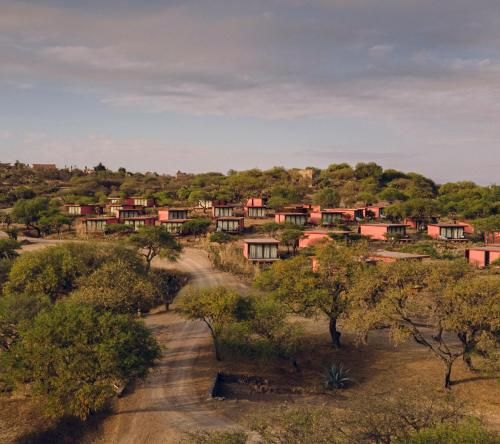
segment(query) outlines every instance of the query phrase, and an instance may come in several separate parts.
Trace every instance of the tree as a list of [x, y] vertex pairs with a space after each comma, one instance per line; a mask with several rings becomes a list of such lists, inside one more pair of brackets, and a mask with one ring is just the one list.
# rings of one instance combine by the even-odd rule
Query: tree
[[131, 235], [129, 239], [130, 243], [138, 249], [146, 261], [146, 267], [149, 272], [152, 260], [157, 256], [173, 261], [176, 260], [182, 248], [180, 244], [175, 239], [164, 227], [147, 226], [139, 228], [139, 231]]
[[494, 234], [496, 232], [500, 232], [500, 215], [494, 215], [484, 218], [477, 219], [472, 223], [477, 231], [483, 234], [485, 243], [489, 240], [493, 243], [495, 243]]
[[184, 235], [192, 235], [196, 238], [198, 238], [202, 235], [207, 233], [211, 224], [211, 220], [204, 218], [196, 218], [186, 222], [182, 225], [181, 232]]
[[10, 354], [12, 361], [12, 369], [19, 383], [29, 383], [34, 395], [40, 398], [49, 414], [56, 417], [70, 415], [84, 419], [103, 408], [109, 399], [113, 397], [119, 388], [136, 378], [145, 376], [148, 370], [160, 354], [160, 348], [145, 325], [127, 316], [98, 311], [90, 306], [66, 301], [58, 303], [51, 309], [43, 311], [34, 319], [33, 323], [22, 330], [20, 340]]
[[155, 301], [155, 287], [147, 275], [143, 267], [138, 263], [135, 267], [128, 261], [118, 258], [104, 263], [91, 274], [83, 277], [77, 283], [77, 290], [71, 293], [71, 298], [81, 303], [91, 304], [95, 307], [116, 313], [140, 313], [151, 309]]
[[288, 249], [289, 252], [291, 247], [293, 252], [295, 254], [298, 247], [299, 241], [303, 235], [302, 231], [296, 228], [286, 228], [281, 232], [280, 237], [281, 241]]
[[10, 238], [8, 239], [0, 239], [0, 259], [14, 259], [19, 255], [17, 251], [21, 246], [21, 244], [15, 240]]
[[222, 360], [220, 345], [220, 339], [226, 328], [236, 319], [239, 303], [241, 297], [234, 290], [223, 287], [212, 287], [202, 289], [192, 290], [181, 298], [179, 302], [178, 309], [183, 315], [189, 319], [201, 320], [206, 324], [210, 331], [213, 340], [215, 352], [215, 356], [218, 361]]
[[29, 199], [29, 200], [22, 199], [16, 202], [12, 210], [12, 217], [17, 222], [25, 224], [28, 229], [34, 229], [39, 237], [41, 233], [41, 229], [38, 224], [41, 219], [49, 209], [49, 202], [47, 198], [38, 197], [40, 198]]
[[340, 333], [337, 328], [338, 319], [343, 315], [348, 305], [347, 303], [348, 291], [353, 281], [355, 276], [364, 265], [360, 258], [364, 252], [364, 247], [359, 245], [348, 247], [332, 242], [318, 247], [317, 252], [317, 266], [313, 269], [309, 258], [300, 256], [292, 259], [276, 262], [266, 271], [257, 276], [255, 285], [259, 288], [273, 292], [279, 300], [288, 306], [291, 312], [308, 316], [322, 313], [329, 319], [329, 327], [332, 343], [335, 347], [340, 347]]
[[107, 171], [107, 169], [103, 164], [102, 162], [98, 162], [100, 163], [93, 168], [96, 173], [105, 172]]
[[340, 196], [336, 190], [332, 188], [323, 188], [315, 193], [313, 196], [313, 203], [319, 205], [323, 208], [334, 208], [339, 206], [340, 202]]
[[[350, 293], [350, 314], [362, 336], [366, 336], [369, 330], [384, 325], [389, 327], [392, 340], [396, 343], [412, 338], [417, 343], [425, 347], [444, 364], [444, 386], [450, 389], [452, 368], [457, 359], [472, 352], [476, 347], [485, 348], [491, 346], [495, 333], [498, 329], [499, 308], [495, 301], [498, 296], [498, 284], [494, 279], [486, 281], [471, 279], [467, 266], [460, 262], [444, 261], [429, 264], [401, 261], [390, 264], [382, 264], [376, 268], [359, 273]], [[444, 331], [452, 332], [461, 341], [457, 345]]]

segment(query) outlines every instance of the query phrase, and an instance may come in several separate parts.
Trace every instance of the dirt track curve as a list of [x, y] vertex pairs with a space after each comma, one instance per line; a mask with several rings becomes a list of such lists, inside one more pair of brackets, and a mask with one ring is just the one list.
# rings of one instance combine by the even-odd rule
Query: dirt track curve
[[[198, 372], [197, 363], [213, 358], [210, 338], [206, 326], [200, 321], [187, 321], [172, 313], [161, 312], [147, 316], [144, 321], [152, 330], [162, 346], [167, 347], [160, 362], [150, 375], [129, 394], [122, 397], [117, 403], [114, 413], [104, 422], [100, 442], [107, 443], [133, 444], [148, 443], [178, 443], [183, 433], [200, 429], [227, 429], [237, 427], [227, 419], [212, 409], [207, 397], [210, 380]], [[192, 278], [188, 286], [203, 287], [220, 285], [231, 286], [243, 290], [245, 286], [231, 275], [217, 271], [212, 268], [204, 251], [191, 248], [186, 248], [174, 268], [191, 273]], [[162, 267], [172, 267], [162, 260], [158, 260], [154, 265]]]

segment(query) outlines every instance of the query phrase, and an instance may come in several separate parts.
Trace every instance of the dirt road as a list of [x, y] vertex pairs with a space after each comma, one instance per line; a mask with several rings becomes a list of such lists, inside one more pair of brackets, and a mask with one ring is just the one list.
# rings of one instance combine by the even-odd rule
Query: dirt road
[[[122, 397], [117, 403], [115, 411], [104, 423], [102, 437], [99, 442], [127, 444], [154, 443], [178, 443], [183, 433], [200, 429], [236, 428], [228, 419], [217, 413], [207, 399], [208, 390], [213, 374], [203, 371], [203, 363], [213, 360], [213, 351], [207, 328], [203, 323], [196, 321], [187, 321], [172, 313], [161, 312], [147, 316], [145, 320], [163, 346], [167, 347], [159, 364], [142, 384], [137, 387], [133, 392]], [[205, 252], [187, 247], [174, 268], [191, 273], [192, 277], [189, 286], [201, 287], [221, 285], [230, 286], [243, 290], [244, 286], [232, 276], [212, 269]], [[172, 267], [161, 260], [156, 262], [156, 266]]]

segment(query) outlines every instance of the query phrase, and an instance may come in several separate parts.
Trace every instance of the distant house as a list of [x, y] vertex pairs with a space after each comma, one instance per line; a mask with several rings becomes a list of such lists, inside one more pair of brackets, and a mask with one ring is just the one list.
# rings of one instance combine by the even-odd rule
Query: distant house
[[310, 215], [310, 222], [317, 225], [329, 226], [337, 224], [342, 222], [345, 218], [344, 214], [341, 210], [327, 209], [323, 209], [325, 210], [312, 211]]
[[115, 217], [105, 216], [101, 216], [99, 217], [91, 217], [83, 218], [81, 221], [82, 226], [85, 233], [96, 233], [105, 232], [106, 226], [119, 223]]
[[252, 218], [265, 218], [267, 215], [267, 209], [263, 202], [263, 198], [251, 198], [247, 200], [247, 201], [244, 207], [244, 213], [245, 217]]
[[228, 217], [220, 217], [216, 219], [216, 231], [221, 232], [234, 233], [238, 233], [244, 230], [244, 218], [242, 217], [226, 216]]
[[243, 241], [244, 243], [243, 253], [244, 257], [253, 262], [271, 262], [275, 261], [279, 259], [278, 251], [279, 241], [275, 239], [271, 238], [262, 238], [258, 239], [246, 239]]
[[189, 216], [190, 209], [185, 207], [172, 207], [158, 210], [158, 218], [160, 222], [163, 222], [175, 220], [188, 220]]
[[407, 226], [404, 224], [391, 224], [380, 223], [378, 224], [361, 224], [359, 227], [359, 234], [369, 237], [373, 240], [386, 240], [392, 237], [403, 237], [407, 236], [406, 231]]
[[336, 208], [330, 209], [327, 211], [335, 212], [339, 212], [343, 213], [343, 217], [345, 220], [358, 221], [364, 219], [366, 216], [366, 209], [363, 207], [359, 207], [355, 208]]
[[186, 222], [190, 220], [189, 217], [190, 208], [170, 208], [162, 209], [158, 211], [158, 218], [161, 225], [165, 227], [168, 232], [172, 234], [178, 235], [182, 233], [182, 227]]
[[97, 204], [65, 204], [64, 206], [65, 210], [68, 215], [79, 216], [83, 216], [97, 214], [95, 215], [102, 214], [102, 207]]
[[236, 206], [236, 205], [232, 204], [222, 203], [217, 203], [213, 202], [212, 205], [212, 215], [214, 218], [229, 217], [234, 217], [234, 210]]
[[57, 166], [54, 164], [32, 164], [32, 169], [36, 171], [53, 171], [57, 170]]
[[129, 197], [123, 200], [123, 205], [130, 205], [141, 206], [150, 208], [155, 206], [155, 199], [153, 198], [139, 197]]
[[306, 225], [308, 220], [308, 216], [307, 212], [279, 212], [275, 214], [275, 222], [281, 224], [287, 223], [302, 226]]
[[138, 216], [134, 217], [129, 217], [123, 218], [119, 221], [126, 225], [132, 225], [135, 231], [144, 226], [154, 226], [156, 222], [156, 216]]
[[484, 268], [487, 267], [496, 260], [500, 260], [500, 245], [488, 245], [481, 247], [475, 247], [466, 249], [465, 254], [467, 261], [471, 264], [480, 268]]
[[369, 259], [373, 260], [376, 262], [384, 262], [407, 261], [422, 261], [426, 259], [430, 259], [428, 255], [417, 254], [401, 252], [397, 252], [384, 250], [377, 250], [369, 255]]
[[435, 239], [448, 240], [464, 240], [465, 238], [464, 232], [465, 232], [465, 224], [449, 223], [440, 223], [438, 224], [429, 224], [427, 227], [427, 234], [431, 237]]

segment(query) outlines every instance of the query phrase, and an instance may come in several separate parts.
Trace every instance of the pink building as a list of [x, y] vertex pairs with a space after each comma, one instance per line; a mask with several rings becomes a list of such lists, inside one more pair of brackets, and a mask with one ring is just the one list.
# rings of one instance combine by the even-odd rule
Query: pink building
[[101, 233], [105, 231], [106, 226], [119, 223], [115, 217], [110, 217], [102, 216], [100, 217], [95, 217], [83, 218], [81, 222], [85, 233]]
[[465, 253], [465, 257], [469, 263], [480, 268], [488, 267], [492, 263], [495, 261], [500, 260], [500, 245], [487, 245], [483, 247], [475, 247], [467, 249]]
[[163, 222], [174, 220], [187, 220], [189, 217], [189, 213], [190, 209], [183, 207], [176, 208], [170, 207], [172, 208], [166, 208], [158, 210], [158, 221]]
[[126, 205], [131, 205], [147, 207], [154, 207], [155, 205], [155, 199], [153, 198], [137, 197], [130, 197], [123, 200], [123, 204]]
[[500, 244], [500, 231], [492, 231], [494, 232], [484, 234], [485, 242], [485, 243], [490, 244]]
[[244, 231], [244, 217], [239, 217], [230, 216], [226, 217], [220, 217], [216, 219], [216, 231], [221, 232], [234, 233], [238, 233]]
[[287, 223], [302, 226], [306, 225], [308, 218], [308, 214], [305, 212], [280, 212], [275, 214], [275, 222], [281, 224]]
[[182, 233], [182, 228], [185, 223], [191, 220], [192, 219], [180, 219], [178, 220], [172, 220], [160, 221], [160, 225], [164, 227], [170, 234], [175, 235], [181, 235]]
[[438, 222], [438, 218], [436, 217], [407, 217], [404, 221], [405, 224], [417, 230], [422, 231], [426, 230], [428, 224], [437, 224]]
[[387, 240], [393, 237], [407, 237], [406, 230], [407, 226], [404, 224], [386, 224], [380, 223], [378, 224], [360, 224], [359, 229], [360, 234], [369, 237], [373, 240]]
[[427, 227], [427, 234], [434, 239], [449, 240], [465, 240], [465, 235], [464, 237], [465, 229], [465, 224], [449, 223], [440, 223], [438, 224], [429, 224]]
[[65, 210], [68, 215], [76, 216], [97, 215], [104, 213], [101, 205], [95, 204], [65, 204], [64, 206]]
[[156, 216], [138, 216], [134, 217], [127, 217], [120, 220], [120, 222], [126, 225], [132, 225], [135, 231], [144, 226], [154, 226], [157, 220]]
[[244, 207], [244, 213], [245, 217], [252, 218], [265, 218], [267, 215], [267, 209], [263, 202], [263, 198], [251, 198], [247, 200], [247, 201]]
[[271, 262], [275, 261], [279, 259], [278, 249], [279, 245], [279, 241], [275, 239], [271, 238], [256, 238], [254, 239], [246, 239], [242, 242], [244, 243], [243, 252], [244, 257], [253, 262]]
[[464, 233], [467, 234], [473, 234], [475, 233], [475, 229], [474, 226], [467, 222], [463, 221], [459, 221], [459, 225], [460, 224], [464, 226]]

